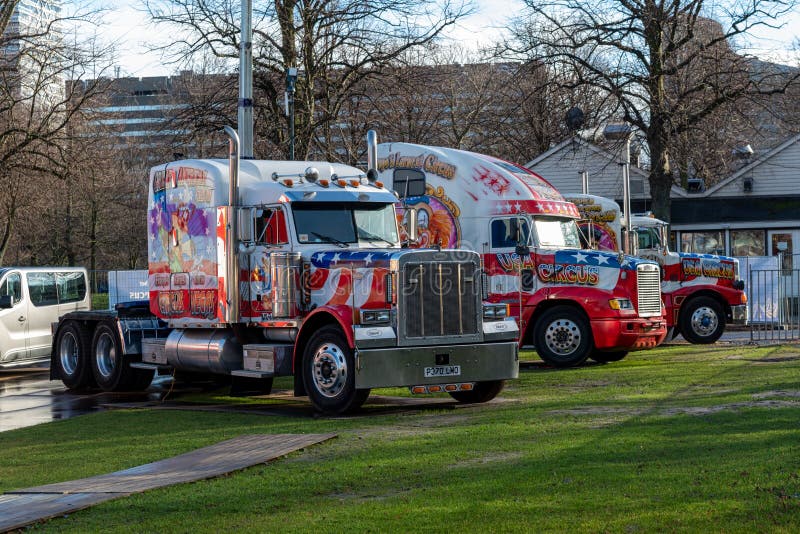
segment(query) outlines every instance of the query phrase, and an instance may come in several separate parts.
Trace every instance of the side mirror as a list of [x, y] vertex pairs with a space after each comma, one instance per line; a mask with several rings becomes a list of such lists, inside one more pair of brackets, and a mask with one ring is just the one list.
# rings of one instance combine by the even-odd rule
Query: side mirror
[[416, 209], [407, 208], [407, 231], [409, 242], [414, 243], [418, 240], [418, 213]]
[[238, 212], [237, 226], [238, 230], [238, 239], [242, 242], [252, 242], [255, 240], [254, 231], [254, 218], [256, 214], [256, 211], [263, 211], [252, 208], [240, 208]]
[[521, 256], [530, 253], [530, 250], [525, 239], [523, 232], [523, 225], [520, 224], [520, 219], [516, 218], [512, 218], [510, 221], [510, 226], [511, 234], [514, 238], [515, 244], [515, 253]]
[[9, 309], [13, 307], [13, 303], [12, 296], [10, 295], [2, 295], [4, 296], [0, 296], [0, 309]]

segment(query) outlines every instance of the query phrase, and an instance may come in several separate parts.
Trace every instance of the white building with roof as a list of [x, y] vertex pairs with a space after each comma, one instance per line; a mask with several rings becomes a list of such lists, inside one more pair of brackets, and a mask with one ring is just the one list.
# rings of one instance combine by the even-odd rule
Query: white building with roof
[[[800, 268], [800, 134], [744, 162], [740, 169], [711, 187], [690, 192], [678, 186], [672, 186], [671, 227], [674, 248], [688, 252], [715, 253], [736, 256], [773, 256], [782, 253], [785, 268]], [[620, 156], [581, 139], [568, 139], [528, 162], [526, 166], [544, 177], [564, 194], [581, 193], [581, 171], [589, 172], [589, 193], [615, 199], [622, 204], [622, 173]], [[632, 166], [631, 172], [632, 210], [647, 211], [651, 203], [646, 171]]]

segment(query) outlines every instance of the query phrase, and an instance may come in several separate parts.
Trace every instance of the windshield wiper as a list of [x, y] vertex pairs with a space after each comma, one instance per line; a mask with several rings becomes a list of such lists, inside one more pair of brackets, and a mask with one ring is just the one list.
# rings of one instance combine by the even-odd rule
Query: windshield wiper
[[369, 232], [360, 228], [357, 229], [358, 238], [369, 242], [380, 241], [385, 243], [390, 246], [394, 246], [394, 243], [391, 242], [375, 234]]
[[330, 236], [313, 231], [308, 232], [314, 236], [318, 238], [337, 245], [344, 248], [349, 248], [349, 244], [345, 242]]

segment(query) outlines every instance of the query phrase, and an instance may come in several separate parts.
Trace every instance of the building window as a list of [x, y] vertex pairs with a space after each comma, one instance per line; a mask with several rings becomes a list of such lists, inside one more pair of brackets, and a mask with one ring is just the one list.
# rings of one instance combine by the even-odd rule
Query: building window
[[776, 256], [780, 253], [783, 253], [782, 269], [787, 270], [791, 270], [793, 267], [793, 254], [792, 233], [774, 233], [771, 237], [771, 247], [772, 255]]
[[736, 257], [741, 256], [766, 256], [766, 245], [765, 232], [762, 230], [731, 230], [730, 234], [731, 242], [731, 255]]
[[697, 232], [681, 232], [681, 251], [690, 253], [707, 254], [724, 255], [725, 251], [725, 244], [724, 233], [721, 231], [701, 231]]

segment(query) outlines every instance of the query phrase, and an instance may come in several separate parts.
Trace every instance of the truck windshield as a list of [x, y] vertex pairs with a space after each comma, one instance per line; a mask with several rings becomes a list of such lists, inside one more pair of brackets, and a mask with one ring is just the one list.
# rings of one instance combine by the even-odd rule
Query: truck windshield
[[659, 228], [653, 227], [637, 227], [636, 231], [638, 235], [638, 247], [640, 250], [649, 249], [654, 249], [658, 248], [662, 245]]
[[346, 244], [359, 242], [378, 243], [390, 246], [398, 245], [398, 237], [394, 206], [392, 204], [361, 202], [343, 203], [297, 202], [292, 204], [292, 210], [299, 243], [325, 243]]
[[539, 246], [543, 248], [580, 248], [580, 240], [578, 228], [574, 220], [570, 219], [547, 217], [534, 217], [534, 227]]

